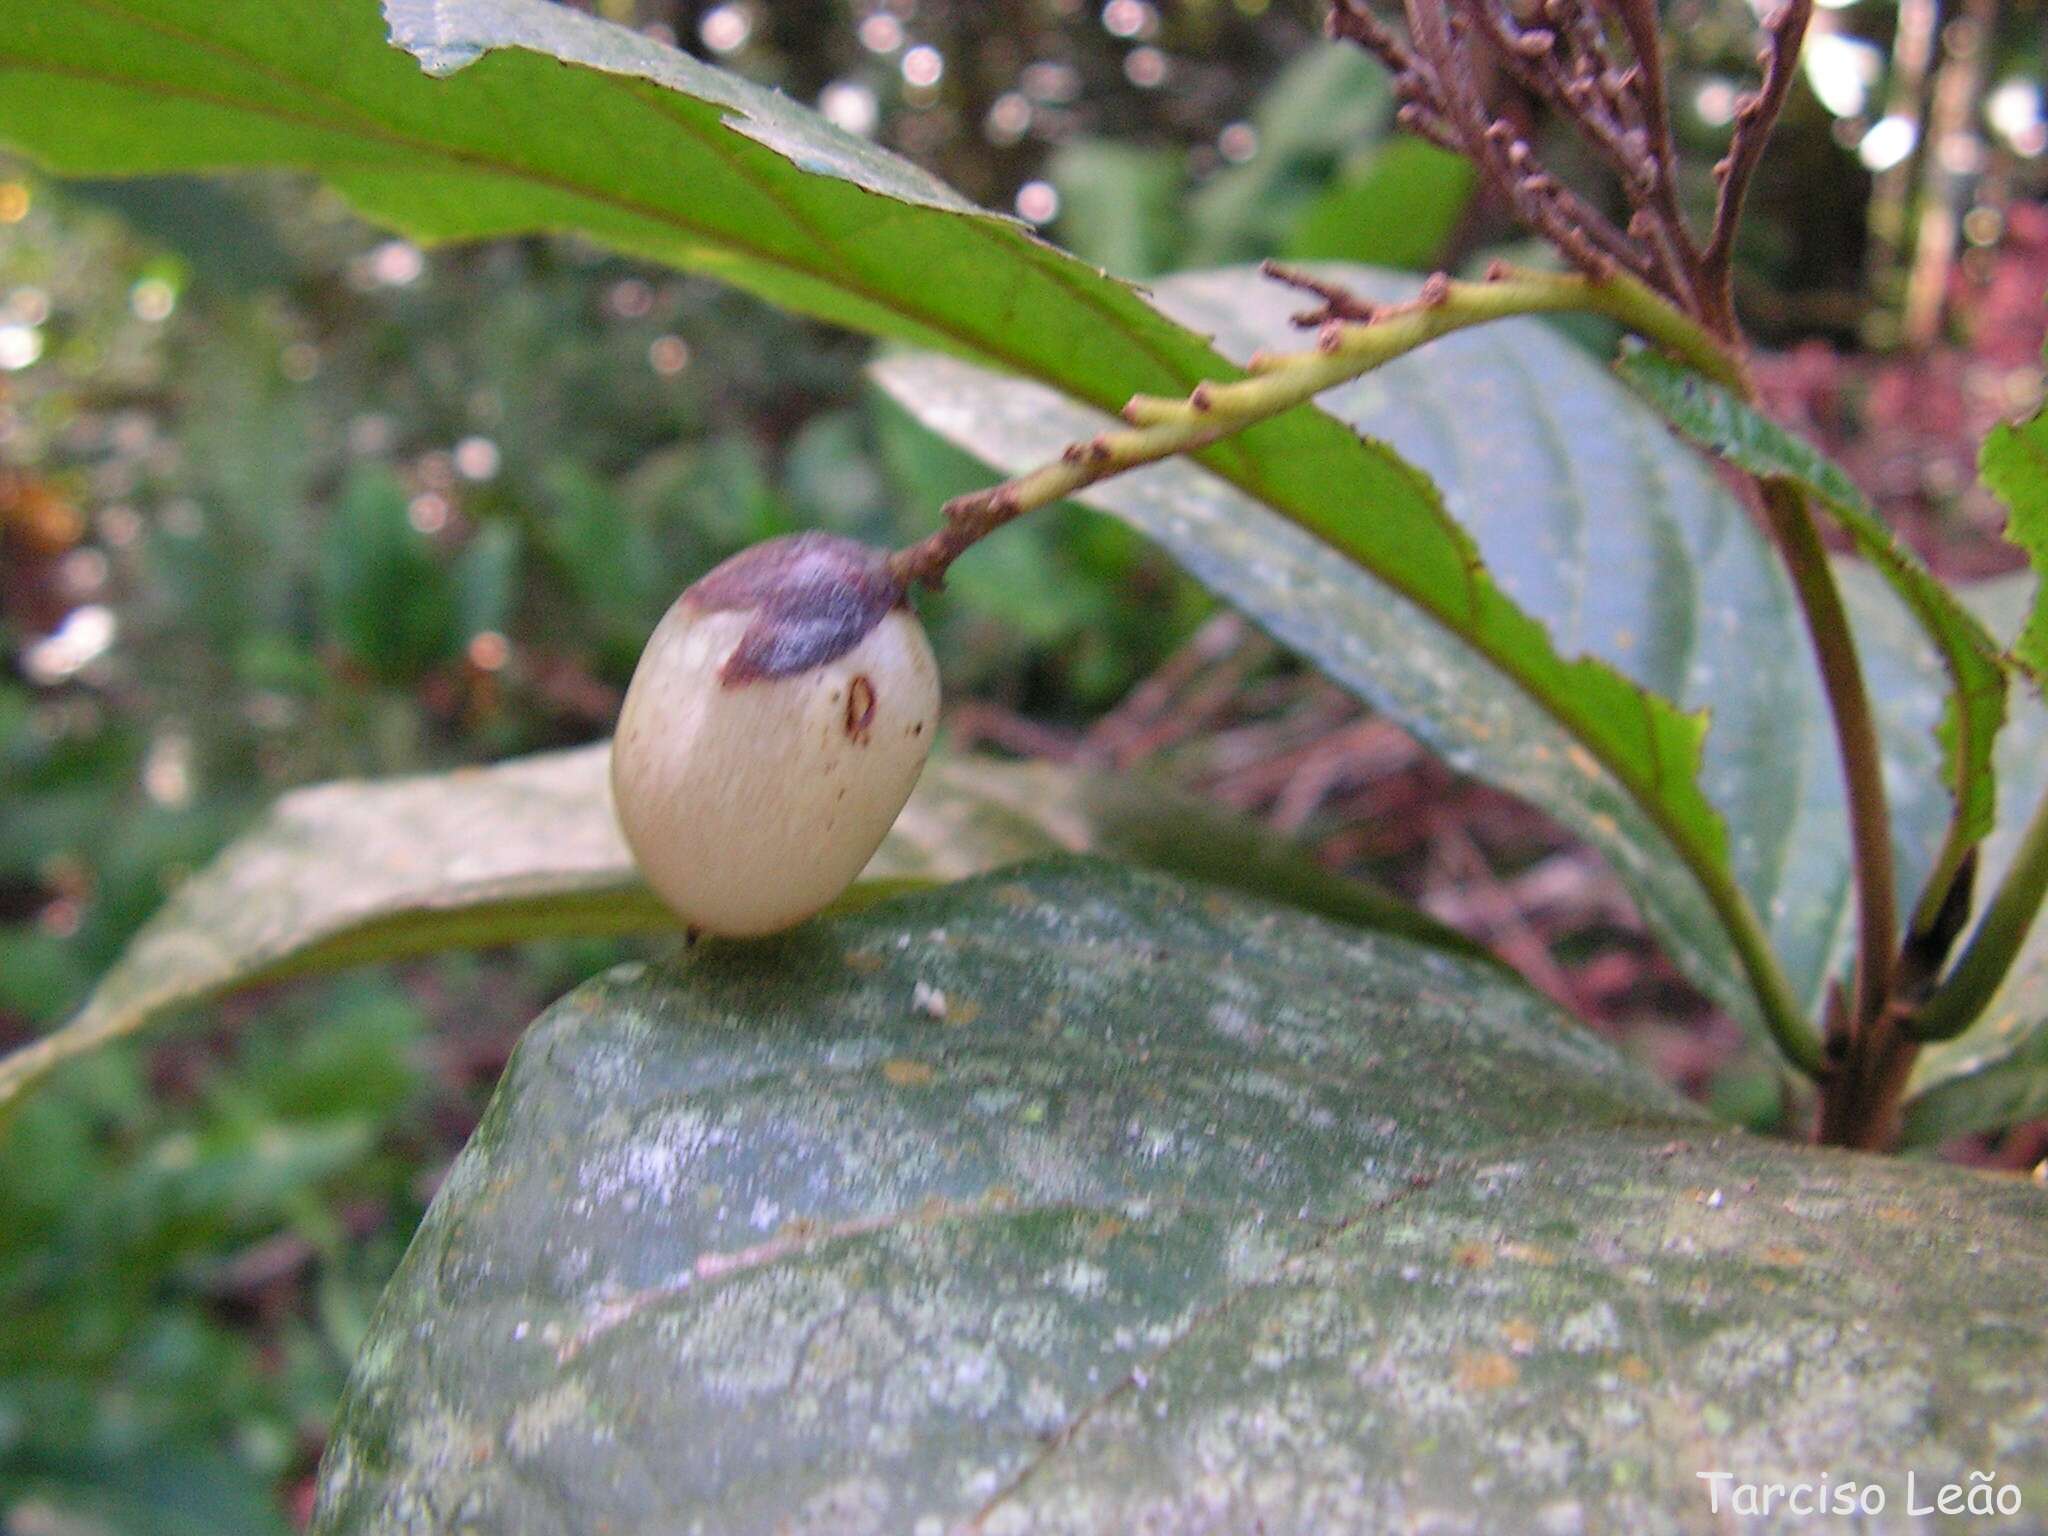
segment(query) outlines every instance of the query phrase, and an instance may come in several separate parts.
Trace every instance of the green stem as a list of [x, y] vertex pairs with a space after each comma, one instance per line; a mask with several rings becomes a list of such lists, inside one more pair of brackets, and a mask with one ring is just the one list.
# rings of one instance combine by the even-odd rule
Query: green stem
[[[890, 569], [903, 584], [937, 585], [951, 561], [991, 532], [1025, 513], [1138, 466], [1193, 452], [1299, 406], [1444, 334], [1510, 316], [1569, 311], [1600, 313], [1738, 393], [1749, 393], [1738, 360], [1707, 331], [1634, 278], [1618, 275], [1596, 280], [1583, 274], [1503, 271], [1478, 284], [1433, 277], [1415, 301], [1376, 312], [1368, 321], [1324, 326], [1314, 350], [1254, 357], [1246, 379], [1199, 384], [1185, 400], [1135, 396], [1123, 413], [1134, 426], [1073, 444], [1057, 459], [1001, 484], [948, 502], [940, 529], [891, 557]], [[1822, 1048], [1775, 956], [1762, 922], [1724, 865], [1696, 850], [1691, 838], [1653, 798], [1637, 793], [1645, 812], [1682, 854], [1728, 934], [1772, 1036], [1788, 1059], [1811, 1077], [1827, 1070]]]
[[1906, 1032], [1917, 1041], [1950, 1039], [1966, 1030], [1988, 1007], [2011, 968], [2048, 894], [2048, 798], [2044, 798], [2026, 829], [2012, 863], [1959, 960], [1922, 1007], [1907, 1021]]
[[890, 568], [905, 585], [937, 585], [951, 562], [987, 534], [1024, 514], [1136, 467], [1196, 451], [1310, 401], [1318, 394], [1362, 375], [1446, 333], [1516, 315], [1573, 311], [1603, 314], [1707, 376], [1735, 390], [1745, 388], [1739, 365], [1717, 340], [1643, 284], [1622, 274], [1596, 281], [1582, 274], [1503, 271], [1481, 283], [1432, 278], [1415, 301], [1382, 309], [1368, 321], [1326, 326], [1313, 350], [1254, 356], [1246, 379], [1199, 384], [1186, 399], [1135, 396], [1123, 411], [1133, 429], [1107, 432], [1069, 447], [1061, 458], [1000, 485], [957, 498], [946, 506], [939, 530], [891, 556]]

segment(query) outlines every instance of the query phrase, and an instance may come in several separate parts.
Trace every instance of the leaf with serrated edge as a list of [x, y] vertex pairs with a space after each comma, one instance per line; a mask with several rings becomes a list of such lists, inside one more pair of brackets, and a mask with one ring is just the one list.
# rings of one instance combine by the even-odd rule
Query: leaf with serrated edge
[[1986, 485], [2005, 503], [2009, 513], [2006, 537], [2026, 553], [2035, 578], [2033, 598], [2026, 619], [2013, 644], [2013, 654], [2039, 682], [2048, 680], [2048, 405], [2019, 422], [2000, 422], [1988, 435], [1980, 450], [1980, 473]]
[[922, 341], [1024, 372], [1101, 376], [1105, 388], [1187, 388], [1215, 359], [1202, 342], [1155, 315], [1138, 294], [1040, 240], [1021, 222], [979, 210], [913, 164], [838, 129], [791, 100], [632, 31], [543, 0], [391, 0], [391, 32], [420, 59], [387, 42], [375, 0], [280, 5], [263, 0], [96, 0], [59, 10], [35, 0], [0, 0], [0, 135], [65, 174], [121, 175], [276, 166], [320, 173], [370, 216], [425, 241], [561, 230], [726, 280], [781, 304], [859, 328]]
[[1937, 647], [1950, 678], [1950, 694], [1938, 730], [1944, 754], [1944, 778], [1955, 806], [1956, 834], [1948, 850], [1949, 867], [1991, 830], [1996, 799], [1993, 746], [2006, 715], [2006, 678], [2000, 644], [1912, 550], [1896, 537], [1848, 476], [1820, 452], [1713, 383], [1657, 354], [1638, 350], [1623, 359], [1617, 371], [1689, 441], [1755, 475], [1794, 481], [1849, 534], [1858, 549], [1898, 591]]
[[[1846, 959], [1852, 891], [1840, 777], [1825, 707], [1788, 584], [1769, 549], [1708, 468], [1597, 363], [1540, 322], [1520, 319], [1451, 335], [1320, 398], [1325, 409], [1393, 448], [1429, 475], [1512, 599], [1548, 627], [1562, 649], [1589, 652], [1650, 691], [1711, 715], [1702, 780], [1706, 796], [1734, 830], [1730, 861], [1809, 1011]], [[1452, 762], [1537, 804], [1601, 850], [1630, 889], [1654, 931], [1695, 982], [1746, 1022], [1757, 1017], [1726, 940], [1681, 859], [1620, 783], [1561, 726], [1455, 634], [1246, 495], [1182, 461], [1106, 481], [1081, 497], [1157, 538], [1191, 572]], [[877, 366], [880, 384], [934, 430], [1006, 472], [1032, 464], [1100, 425], [1090, 413], [1036, 388], [933, 357], [892, 357]], [[1875, 703], [1897, 773], [1892, 806], [1905, 899], [1923, 883], [1946, 817], [1931, 729], [1939, 701], [1916, 654], [1874, 658]], [[1286, 343], [1297, 298], [1246, 269], [1168, 278], [1156, 289], [1160, 305], [1235, 355]], [[1384, 302], [1412, 294], [1413, 280], [1356, 268], [1319, 269]]]
[[[397, 956], [573, 934], [619, 934], [672, 929], [676, 920], [639, 881], [613, 815], [606, 744], [450, 773], [323, 785], [288, 794], [261, 824], [184, 885], [127, 950], [67, 1027], [0, 1060], [0, 1108], [61, 1063], [135, 1031], [172, 1009], [245, 986]], [[1344, 920], [1367, 921], [1470, 955], [1475, 946], [1412, 908], [1321, 870], [1304, 852], [1228, 813], [1195, 803], [1144, 779], [1111, 778], [1058, 767], [939, 755], [846, 902], [870, 900], [903, 884], [954, 879], [1045, 852], [1094, 850], [1259, 891]]]
[[[1131, 289], [1040, 242], [1019, 222], [977, 211], [924, 173], [787, 100], [640, 35], [541, 0], [389, 0], [394, 35], [444, 78], [431, 78], [380, 39], [368, 0], [299, 6], [244, 0], [101, 0], [56, 10], [38, 0], [0, 0], [0, 134], [65, 172], [111, 174], [276, 165], [321, 173], [367, 213], [425, 240], [557, 229], [718, 277], [797, 309], [1053, 384], [1075, 397], [1114, 410], [1135, 393], [1182, 394], [1202, 379], [1238, 376], [1197, 334], [1170, 322]], [[1576, 738], [1594, 776], [1614, 779], [1707, 879], [1717, 879], [1728, 858], [1726, 831], [1697, 784], [1703, 720], [1682, 714], [1599, 659], [1570, 657], [1495, 581], [1426, 478], [1394, 454], [1317, 411], [1303, 408], [1207, 449], [1204, 463], [1352, 557], [1508, 675]]]
[[[396, 1531], [421, 1510], [480, 1533], [1101, 1533], [1695, 1531], [1708, 1504], [1697, 1473], [1722, 1466], [1761, 1483], [1848, 1467], [1958, 1477], [1996, 1443], [1998, 1477], [2048, 1498], [2048, 1440], [2027, 1430], [2048, 1374], [2048, 1195], [2022, 1181], [1793, 1147], [1721, 1131], [1525, 987], [1431, 949], [1091, 861], [1062, 859], [919, 894], [796, 932], [779, 947], [708, 947], [675, 972], [616, 971], [567, 997], [530, 1030], [378, 1309], [318, 1478], [317, 1536]], [[1899, 1487], [1887, 1531], [1912, 1530]]]
[[[1911, 1145], [1934, 1144], [1968, 1134], [1994, 1132], [2041, 1115], [2048, 1100], [2048, 922], [2037, 922], [1982, 1018], [1958, 1037], [1923, 1047], [1910, 1084], [1903, 1137]], [[1999, 741], [1997, 758], [1999, 805], [1995, 829], [1982, 845], [1975, 889], [1979, 909], [2006, 877], [2030, 816], [2048, 791], [2048, 708], [2036, 693], [2016, 689], [2011, 718]], [[2039, 588], [2031, 574], [2021, 573], [1961, 589], [1964, 598], [1995, 635], [2017, 636], [2027, 622]], [[1895, 603], [1886, 618], [1890, 632], [1905, 633], [1911, 622]]]

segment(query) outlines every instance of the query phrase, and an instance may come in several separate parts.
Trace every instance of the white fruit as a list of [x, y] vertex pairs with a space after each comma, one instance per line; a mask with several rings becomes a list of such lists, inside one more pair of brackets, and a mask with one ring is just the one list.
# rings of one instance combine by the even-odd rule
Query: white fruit
[[697, 930], [729, 936], [763, 935], [791, 926], [827, 906], [857, 878], [902, 809], [926, 760], [940, 703], [937, 666], [922, 627], [907, 607], [891, 607], [843, 654], [791, 674], [728, 681], [726, 666], [760, 609], [706, 608], [691, 600], [695, 587], [676, 602], [655, 630], [639, 662], [623, 706], [613, 746], [611, 776], [618, 819], [643, 876], [661, 899]]

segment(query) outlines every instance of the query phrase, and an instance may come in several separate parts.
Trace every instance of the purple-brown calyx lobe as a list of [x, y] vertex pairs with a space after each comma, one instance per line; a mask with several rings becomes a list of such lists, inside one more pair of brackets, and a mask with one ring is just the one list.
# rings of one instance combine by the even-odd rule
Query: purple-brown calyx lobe
[[843, 536], [813, 531], [774, 538], [744, 550], [713, 569], [683, 593], [682, 600], [703, 611], [752, 611], [754, 618], [719, 673], [727, 688], [801, 673], [842, 656], [867, 636], [891, 609], [905, 602], [905, 587], [888, 572], [885, 553]]

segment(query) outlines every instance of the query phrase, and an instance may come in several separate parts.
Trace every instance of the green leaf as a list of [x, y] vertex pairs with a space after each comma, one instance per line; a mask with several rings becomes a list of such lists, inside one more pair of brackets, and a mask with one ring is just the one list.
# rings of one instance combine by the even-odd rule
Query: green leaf
[[520, 528], [507, 521], [491, 521], [479, 529], [454, 563], [452, 574], [456, 594], [461, 635], [468, 637], [487, 631], [504, 631], [509, 627], [517, 594], [523, 539]]
[[1091, 138], [1068, 139], [1055, 150], [1045, 173], [1059, 193], [1058, 237], [1069, 249], [1120, 276], [1146, 278], [1171, 266], [1182, 235], [1182, 194], [1186, 171], [1184, 157], [1179, 151]]
[[[1887, 753], [1896, 757], [1906, 745], [1897, 705], [1927, 691], [1909, 677], [1912, 652], [1930, 645], [1945, 675], [1946, 701], [1936, 728], [1943, 746], [1942, 772], [1956, 801], [1958, 838], [1948, 846], [1952, 856], [1982, 838], [1975, 887], [1979, 908], [2004, 878], [2031, 813], [2048, 790], [2048, 714], [2037, 692], [2016, 693], [2008, 702], [2002, 663], [2008, 655], [2039, 679], [2042, 657], [2029, 650], [2045, 634], [2040, 572], [2048, 514], [2048, 430], [2040, 417], [1995, 429], [1983, 448], [1984, 477], [2012, 508], [2010, 536], [2033, 556], [2037, 578], [2015, 577], [1952, 593], [1896, 540], [1839, 467], [1711, 384], [1647, 354], [1636, 354], [1621, 370], [1686, 436], [1753, 472], [1795, 478], [1847, 531], [1897, 598], [1889, 602], [1845, 570], [1841, 575], [1854, 612]], [[1923, 1049], [1911, 1080], [1903, 1138], [1910, 1145], [1932, 1145], [1966, 1134], [1993, 1132], [2040, 1114], [2048, 1101], [2048, 925], [2037, 924], [1984, 1017], [1959, 1037]], [[2007, 648], [1995, 635], [2015, 635]]]
[[[179, 888], [64, 1028], [0, 1060], [0, 1110], [59, 1065], [136, 1031], [177, 1007], [264, 982], [406, 955], [575, 934], [606, 935], [671, 930], [676, 920], [642, 885], [613, 818], [608, 773], [608, 743], [444, 774], [323, 785], [290, 793], [261, 824]], [[1053, 766], [940, 756], [931, 763], [911, 800], [847, 901], [855, 904], [908, 883], [950, 880], [1051, 851], [1095, 850], [1264, 892], [1345, 921], [1371, 921], [1464, 955], [1478, 954], [1473, 944], [1405, 905], [1322, 871], [1307, 855], [1236, 818], [1139, 779], [1094, 777]]]
[[202, 281], [242, 295], [284, 286], [294, 281], [295, 267], [274, 226], [234, 190], [200, 178], [176, 177], [134, 181], [72, 182], [64, 188], [66, 196], [112, 209], [130, 229], [173, 252]]
[[1963, 853], [1991, 830], [1996, 798], [1992, 759], [1994, 742], [2006, 714], [2006, 679], [1999, 643], [1885, 523], [1846, 474], [1813, 447], [1744, 404], [1721, 387], [1660, 356], [1639, 349], [1619, 364], [1621, 375], [1689, 440], [1752, 474], [1795, 482], [1850, 535], [1857, 549], [1893, 585], [1938, 647], [1952, 687], [1938, 731], [1944, 754], [1944, 780], [1954, 801], [1956, 830], [1937, 874], [1945, 879]]
[[1063, 859], [912, 896], [760, 946], [708, 946], [676, 972], [616, 971], [569, 996], [531, 1029], [395, 1277], [358, 1364], [321, 1472], [316, 1533], [392, 1531], [423, 1510], [494, 1531], [1045, 1532], [1681, 1531], [1702, 1526], [1707, 1468], [1768, 1480], [1844, 1475], [1959, 1479], [1989, 1445], [2030, 1508], [2048, 1494], [2048, 1443], [2026, 1431], [2048, 1363], [2038, 1276], [2048, 1261], [2048, 1196], [2018, 1180], [1810, 1151], [1721, 1131], [1522, 986], [1406, 941], [1088, 861]]
[[1980, 472], [1986, 485], [2006, 504], [2010, 515], [2005, 537], [2026, 552], [2037, 582], [2032, 607], [2012, 652], [2039, 682], [2048, 679], [2048, 405], [2020, 422], [1998, 424], [1986, 438], [1980, 453]]
[[1250, 161], [1220, 170], [1187, 200], [1184, 216], [1188, 229], [1187, 264], [1206, 265], [1254, 259], [1274, 254], [1304, 208], [1325, 187], [1344, 159], [1384, 133], [1393, 104], [1386, 71], [1360, 49], [1340, 43], [1310, 48], [1292, 60], [1264, 91], [1251, 119], [1257, 146]]
[[[597, 629], [599, 659], [609, 672], [628, 676], [649, 631], [688, 578], [673, 570], [678, 551], [663, 546], [650, 519], [590, 470], [566, 459], [550, 465], [544, 475], [540, 545], [586, 621]], [[692, 460], [688, 484], [701, 496], [715, 489], [722, 463], [706, 473]], [[693, 532], [712, 519], [691, 517], [688, 522]], [[698, 568], [716, 562], [699, 559]]]
[[1476, 184], [1476, 171], [1471, 161], [1423, 140], [1403, 136], [1386, 142], [1362, 167], [1338, 180], [1303, 212], [1288, 236], [1282, 252], [1291, 260], [1340, 260], [1397, 269], [1434, 268], [1465, 212]]
[[410, 525], [406, 493], [388, 470], [359, 471], [344, 490], [334, 515], [324, 531], [319, 570], [320, 614], [325, 633], [380, 682], [405, 685], [454, 652], [460, 641], [462, 598], [455, 578], [436, 556], [428, 540]]
[[241, 1462], [208, 1445], [154, 1444], [146, 1454], [80, 1454], [71, 1462], [25, 1470], [8, 1490], [10, 1529], [44, 1530], [59, 1536], [230, 1536], [285, 1536], [293, 1529], [280, 1512], [273, 1491]]
[[1928, 1087], [1913, 1094], [1905, 1106], [1900, 1145], [1909, 1148], [1937, 1148], [1957, 1138], [1991, 1134], [2048, 1117], [2048, 1001], [2037, 958], [2028, 987], [2009, 990], [2016, 1011], [1991, 1010], [1990, 1018], [2002, 1020], [2004, 1026], [1972, 1041], [1973, 1061], [1959, 1069], [1949, 1069]]
[[[1994, 1132], [2039, 1116], [2048, 1097], [2048, 923], [2037, 920], [2007, 977], [1982, 1017], [1959, 1037], [1924, 1047], [1909, 1085], [1904, 1137], [1908, 1145], [1930, 1145], [1968, 1134]], [[2007, 875], [2030, 817], [2048, 792], [2048, 706], [2030, 690], [2015, 690], [2011, 720], [1999, 739], [1997, 757], [1999, 805], [1995, 829], [1982, 846], [1975, 890], [1979, 910]], [[2035, 579], [2021, 573], [1962, 589], [1965, 599], [1996, 635], [2020, 635], [2038, 598]]]
[[[1492, 574], [1482, 591], [1503, 593], [1545, 657], [1576, 656], [1568, 682], [1514, 662], [1516, 642], [1464, 610], [1419, 603], [1389, 572], [1381, 541], [1413, 537], [1370, 482], [1356, 503], [1333, 475], [1319, 487], [1319, 541], [1211, 475], [1180, 461], [1107, 482], [1081, 497], [1159, 539], [1193, 574], [1460, 767], [1539, 805], [1604, 852], [1666, 947], [1697, 983], [1746, 1022], [1759, 1019], [1730, 942], [1693, 871], [1726, 867], [1761, 915], [1794, 989], [1810, 1013], [1844, 962], [1852, 884], [1834, 739], [1789, 587], [1770, 550], [1712, 473], [1597, 363], [1541, 323], [1524, 319], [1453, 334], [1321, 398], [1323, 407], [1427, 473]], [[882, 385], [935, 430], [1005, 471], [1033, 465], [1101, 425], [1087, 410], [944, 359], [888, 358], [876, 369]], [[1893, 807], [1903, 891], [1922, 884], [1946, 818], [1926, 712], [1932, 700], [1915, 658], [1890, 661], [1876, 702], [1901, 773]], [[1237, 356], [1287, 341], [1298, 296], [1245, 270], [1171, 278], [1157, 286], [1159, 302]], [[1368, 297], [1391, 301], [1413, 292], [1412, 281], [1359, 268], [1326, 268]], [[1670, 733], [1711, 716], [1699, 789]], [[1613, 749], [1631, 721], [1662, 745], [1658, 758]], [[1654, 698], [1700, 712], [1681, 721]], [[1721, 818], [1738, 833], [1724, 852]]]
[[[979, 212], [920, 171], [772, 94], [632, 32], [538, 0], [386, 0], [395, 37], [444, 79], [426, 78], [380, 42], [366, 3], [278, 6], [266, 0], [104, 0], [57, 15], [37, 0], [0, 0], [0, 132], [65, 172], [132, 173], [266, 165], [318, 170], [370, 214], [425, 240], [567, 228], [618, 248], [719, 276], [782, 304], [1043, 380], [1107, 410], [1136, 393], [1179, 395], [1201, 379], [1237, 376], [1195, 332], [1174, 324], [1127, 287], [1048, 247], [1018, 223]], [[1729, 920], [1752, 929], [1727, 883], [1727, 833], [1697, 783], [1704, 720], [1683, 715], [1598, 659], [1570, 659], [1494, 579], [1427, 479], [1391, 452], [1304, 408], [1204, 452], [1219, 473], [1354, 559], [1515, 682], [1576, 738], [1596, 777], [1661, 829]], [[1341, 123], [1385, 110], [1385, 81], [1362, 53], [1336, 48], [1313, 52], [1258, 114], [1272, 163], [1244, 167], [1263, 176], [1313, 161]], [[1769, 965], [1753, 933], [1744, 947], [1758, 975]]]
[[543, 0], [385, 0], [393, 40], [417, 58], [387, 44], [375, 0], [104, 0], [59, 10], [36, 0], [0, 0], [0, 135], [64, 174], [121, 175], [276, 166], [321, 174], [368, 216], [425, 241], [566, 230], [651, 259], [710, 274], [793, 309], [1035, 375], [1094, 381], [1103, 395], [1186, 389], [1216, 366], [1206, 345], [1153, 312], [1138, 294], [1040, 240], [1021, 222], [980, 211], [915, 166], [837, 129], [788, 99], [634, 32]]
[[549, 465], [541, 480], [546, 493], [544, 527], [547, 548], [579, 603], [606, 618], [621, 608], [626, 624], [643, 635], [659, 617], [669, 598], [645, 572], [659, 563], [652, 531], [634, 514], [610, 485], [579, 463], [565, 460]]

